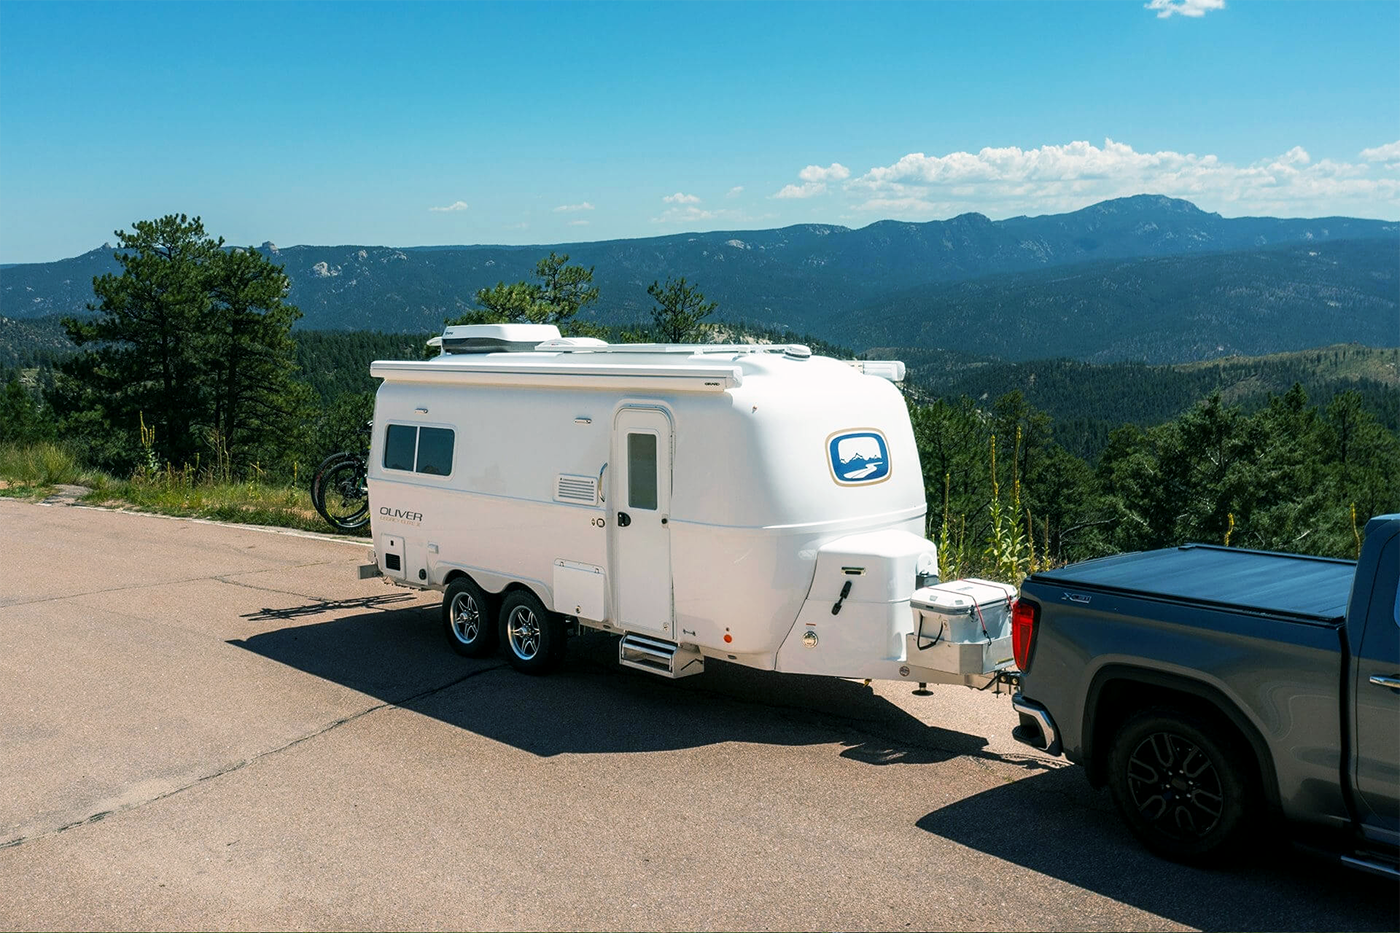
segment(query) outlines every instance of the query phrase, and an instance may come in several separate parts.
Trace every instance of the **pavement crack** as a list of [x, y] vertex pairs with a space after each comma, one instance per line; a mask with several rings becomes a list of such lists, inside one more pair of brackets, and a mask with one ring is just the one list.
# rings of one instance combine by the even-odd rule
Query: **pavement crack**
[[[15, 602], [0, 604], [0, 608], [32, 605], [90, 596], [157, 588], [211, 580], [233, 585], [307, 598], [306, 594], [257, 586], [226, 578], [233, 575], [209, 575], [113, 587], [92, 591], [85, 591], [47, 596]], [[311, 562], [278, 566], [277, 570], [291, 570], [317, 566], [330, 562], [319, 560]], [[262, 570], [244, 571], [244, 573], [256, 573], [267, 572]]]
[[453, 688], [470, 679], [507, 668], [503, 662], [470, 672], [447, 683], [432, 687], [398, 700], [378, 703], [350, 715], [339, 718], [314, 731], [215, 770], [178, 787], [146, 799], [95, 813], [55, 828], [28, 836], [19, 836], [0, 842], [0, 851], [40, 839], [60, 834], [79, 827], [102, 821], [114, 815], [150, 805], [177, 795], [206, 783], [241, 770], [262, 760], [282, 753], [378, 711], [393, 708], [405, 708], [409, 704]]

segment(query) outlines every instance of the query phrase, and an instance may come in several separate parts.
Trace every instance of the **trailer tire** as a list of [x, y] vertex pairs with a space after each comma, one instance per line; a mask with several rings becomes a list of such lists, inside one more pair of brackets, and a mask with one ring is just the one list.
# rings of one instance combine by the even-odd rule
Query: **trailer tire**
[[469, 577], [459, 576], [450, 583], [444, 593], [441, 612], [444, 629], [449, 644], [456, 653], [466, 657], [479, 658], [490, 654], [496, 648], [497, 630], [490, 617], [490, 604], [482, 590]]
[[567, 635], [562, 617], [547, 610], [533, 592], [521, 589], [507, 593], [502, 602], [500, 612], [500, 637], [506, 648], [507, 661], [519, 672], [534, 675], [546, 674], [555, 669], [563, 659]]
[[1211, 720], [1172, 707], [1153, 707], [1133, 715], [1119, 728], [1109, 752], [1107, 782], [1116, 807], [1132, 832], [1146, 848], [1173, 861], [1203, 864], [1218, 861], [1239, 843], [1255, 809], [1250, 770], [1236, 749], [1239, 743]]

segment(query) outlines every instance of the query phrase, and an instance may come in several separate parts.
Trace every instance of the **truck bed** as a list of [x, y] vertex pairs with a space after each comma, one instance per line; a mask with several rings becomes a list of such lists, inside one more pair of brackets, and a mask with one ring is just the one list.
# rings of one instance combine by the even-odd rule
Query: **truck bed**
[[1344, 619], [1356, 565], [1351, 561], [1202, 545], [1188, 545], [1176, 548], [1112, 556], [1035, 574], [1033, 580], [1049, 585], [1070, 585], [1139, 596], [1147, 596], [1306, 621], [1336, 624]]

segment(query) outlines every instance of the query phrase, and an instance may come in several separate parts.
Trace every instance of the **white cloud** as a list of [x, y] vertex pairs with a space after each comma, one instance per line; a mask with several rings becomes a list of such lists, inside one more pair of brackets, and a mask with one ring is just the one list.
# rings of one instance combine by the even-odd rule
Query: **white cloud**
[[739, 209], [722, 208], [708, 209], [688, 205], [681, 207], [671, 207], [652, 219], [652, 223], [665, 224], [680, 224], [693, 225], [716, 221], [731, 223], [752, 223], [774, 219], [775, 214], [750, 215]]
[[586, 201], [578, 204], [566, 204], [555, 207], [553, 211], [557, 213], [564, 213], [595, 210], [595, 206], [591, 203]]
[[827, 189], [826, 184], [817, 182], [800, 185], [788, 184], [771, 197], [779, 199], [804, 199], [825, 193]]
[[808, 165], [799, 172], [798, 176], [802, 184], [788, 184], [770, 197], [778, 199], [805, 199], [826, 193], [828, 181], [841, 181], [849, 178], [851, 172], [847, 167], [834, 161], [830, 166]]
[[568, 221], [568, 226], [586, 226], [590, 224], [590, 221], [583, 219]]
[[[911, 153], [886, 166], [876, 167], [843, 185], [848, 193], [865, 199], [856, 210], [933, 216], [935, 212], [972, 210], [1002, 216], [1023, 212], [1045, 213], [1076, 209], [1101, 200], [1142, 193], [1164, 194], [1190, 200], [1207, 210], [1222, 210], [1234, 216], [1247, 213], [1335, 214], [1350, 209], [1364, 216], [1375, 216], [1379, 206], [1392, 216], [1400, 212], [1400, 178], [1391, 167], [1313, 159], [1302, 147], [1246, 165], [1228, 163], [1215, 156], [1171, 151], [1137, 152], [1128, 145], [1107, 140], [1101, 148], [1082, 141], [1023, 150], [1017, 147], [985, 148], [976, 153], [954, 152], [939, 156]], [[1365, 150], [1361, 158], [1387, 159], [1398, 144]]]
[[1150, 0], [1144, 5], [1145, 9], [1157, 11], [1157, 18], [1168, 18], [1175, 14], [1193, 18], [1198, 18], [1204, 16], [1206, 12], [1225, 8], [1225, 0]]
[[1400, 160], [1400, 140], [1384, 145], [1362, 150], [1359, 155], [1360, 159], [1369, 162], [1384, 162]]
[[674, 204], [696, 204], [702, 200], [697, 196], [679, 192], [663, 197], [663, 202]]
[[810, 165], [801, 170], [798, 177], [804, 182], [815, 183], [844, 180], [850, 176], [850, 170], [840, 163], [834, 162], [828, 167], [824, 168], [817, 165]]
[[432, 212], [458, 212], [467, 210], [470, 206], [465, 202], [459, 200], [447, 206], [437, 206], [428, 208]]
[[739, 185], [731, 188], [725, 195], [726, 198], [735, 198], [745, 190], [744, 186]]

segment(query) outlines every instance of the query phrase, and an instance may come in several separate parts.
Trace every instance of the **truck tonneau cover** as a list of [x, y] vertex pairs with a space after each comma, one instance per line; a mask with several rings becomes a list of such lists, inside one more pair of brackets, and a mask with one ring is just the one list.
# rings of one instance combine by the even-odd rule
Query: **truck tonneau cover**
[[1357, 564], [1349, 561], [1203, 545], [1188, 545], [1183, 547], [1110, 556], [1036, 574], [1030, 579], [1050, 585], [1073, 584], [1318, 621], [1339, 622], [1344, 618]]

